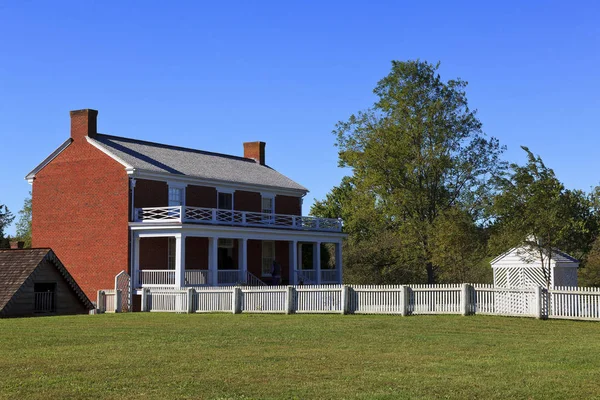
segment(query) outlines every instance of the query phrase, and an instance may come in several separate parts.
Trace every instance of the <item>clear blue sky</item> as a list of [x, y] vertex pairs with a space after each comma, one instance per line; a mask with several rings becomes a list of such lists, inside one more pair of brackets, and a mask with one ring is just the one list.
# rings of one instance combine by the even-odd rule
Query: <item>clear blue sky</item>
[[594, 2], [433, 2], [349, 2], [224, 2], [106, 1], [12, 2], [0, 0], [0, 198], [16, 215], [30, 188], [23, 177], [69, 136], [69, 109], [94, 108], [99, 110], [99, 132], [214, 151], [242, 155], [242, 141], [266, 140], [267, 163], [310, 189], [303, 208], [306, 214], [314, 198], [321, 198], [342, 178], [344, 171], [337, 168], [337, 153], [331, 132], [336, 122], [372, 104], [375, 83], [389, 72], [391, 60], [418, 59], [442, 62], [441, 72], [444, 79], [459, 77], [469, 81], [468, 96], [471, 106], [477, 108], [487, 134], [498, 137], [507, 147], [506, 160], [522, 162], [524, 158], [519, 146], [527, 145], [555, 170], [567, 187], [587, 189], [600, 182], [599, 130], [600, 102], [600, 6]]

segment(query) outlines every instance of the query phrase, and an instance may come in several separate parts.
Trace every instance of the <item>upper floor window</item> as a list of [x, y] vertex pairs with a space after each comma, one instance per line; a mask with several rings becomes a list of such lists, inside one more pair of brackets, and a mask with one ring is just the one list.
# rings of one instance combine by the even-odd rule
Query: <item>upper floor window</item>
[[169, 204], [169, 206], [182, 206], [183, 204], [183, 195], [184, 189], [182, 188], [173, 187], [169, 187], [168, 193], [169, 199], [168, 198]]
[[274, 202], [272, 197], [262, 197], [262, 204], [261, 211], [262, 213], [271, 214], [274, 212], [273, 202], [274, 204]]
[[218, 195], [218, 209], [232, 210], [233, 208], [233, 195], [234, 194], [230, 193], [219, 192]]

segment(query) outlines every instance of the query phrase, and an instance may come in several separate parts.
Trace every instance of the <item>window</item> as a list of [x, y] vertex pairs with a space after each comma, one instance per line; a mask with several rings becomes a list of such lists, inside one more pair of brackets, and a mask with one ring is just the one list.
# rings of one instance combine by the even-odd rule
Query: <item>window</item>
[[183, 188], [171, 187], [169, 187], [168, 194], [169, 199], [168, 197], [169, 206], [182, 206], [183, 204]]
[[271, 270], [273, 262], [275, 259], [275, 241], [262, 241], [262, 277], [271, 277]]
[[173, 237], [169, 237], [168, 240], [168, 262], [167, 269], [170, 270], [175, 270], [176, 264], [176, 239]]
[[262, 213], [271, 214], [273, 213], [273, 198], [271, 197], [262, 197]]
[[55, 312], [56, 308], [56, 283], [34, 283], [34, 313], [51, 313]]
[[219, 192], [218, 195], [218, 209], [231, 210], [233, 209], [233, 197], [232, 193], [227, 193]]

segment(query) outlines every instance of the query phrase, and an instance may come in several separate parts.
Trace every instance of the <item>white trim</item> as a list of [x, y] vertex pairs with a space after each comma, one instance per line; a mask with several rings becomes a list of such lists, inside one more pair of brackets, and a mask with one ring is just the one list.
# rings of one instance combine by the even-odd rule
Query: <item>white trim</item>
[[119, 163], [126, 168], [131, 170], [135, 170], [133, 166], [130, 165], [120, 158], [119, 157], [115, 155], [104, 147], [98, 142], [92, 138], [88, 136], [84, 137], [86, 138], [87, 142], [93, 146]]
[[231, 187], [214, 186], [216, 187], [214, 188], [218, 191], [216, 192], [224, 193], [228, 193], [233, 195], [236, 191], [236, 189]]
[[147, 223], [133, 222], [129, 224], [130, 229], [137, 232], [142, 237], [152, 237], [173, 236], [184, 233], [189, 236], [208, 237], [218, 237], [236, 239], [241, 239], [287, 241], [294, 240], [301, 242], [306, 242], [319, 241], [325, 243], [339, 243], [348, 236], [346, 233], [337, 232], [315, 231], [299, 231], [280, 229], [259, 228], [245, 227], [236, 227], [224, 225], [204, 225], [173, 223], [171, 226], [164, 223], [154, 225]]
[[28, 183], [32, 184], [36, 174], [40, 171], [67, 148], [73, 141], [71, 138], [69, 138], [64, 142], [55, 150], [39, 164], [28, 174], [27, 174], [25, 178], [28, 182]]
[[171, 188], [171, 187], [174, 188], [184, 189], [189, 185], [186, 183], [177, 181], [173, 181], [169, 180], [171, 181], [167, 181], [167, 185]]
[[149, 171], [131, 168], [128, 173], [139, 179], [146, 179], [151, 180], [184, 182], [189, 185], [200, 186], [204, 186], [218, 188], [224, 191], [229, 190], [235, 191], [240, 190], [255, 192], [268, 191], [275, 193], [277, 195], [282, 195], [300, 198], [308, 193], [308, 190], [282, 188], [278, 187], [231, 182], [216, 179], [212, 179], [184, 176], [174, 176], [174, 174]]

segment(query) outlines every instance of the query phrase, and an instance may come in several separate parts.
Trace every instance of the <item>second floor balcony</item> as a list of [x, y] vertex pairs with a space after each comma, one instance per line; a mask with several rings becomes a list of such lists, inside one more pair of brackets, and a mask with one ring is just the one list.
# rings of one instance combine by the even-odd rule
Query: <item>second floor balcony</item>
[[342, 219], [321, 218], [317, 217], [266, 213], [221, 209], [184, 206], [170, 206], [168, 207], [156, 207], [136, 208], [134, 222], [151, 223], [169, 222], [210, 224], [236, 226], [275, 228], [314, 231], [341, 232], [342, 228]]

